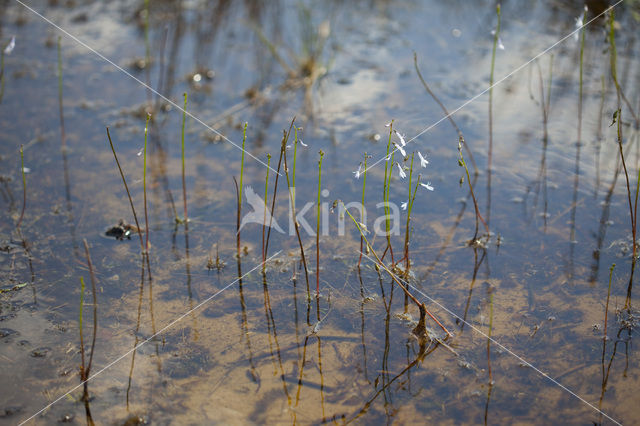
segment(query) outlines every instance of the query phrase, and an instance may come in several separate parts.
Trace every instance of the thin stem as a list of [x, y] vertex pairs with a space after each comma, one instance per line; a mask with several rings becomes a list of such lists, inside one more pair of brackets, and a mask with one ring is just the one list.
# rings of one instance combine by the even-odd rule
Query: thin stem
[[[362, 210], [360, 219], [363, 224], [365, 222], [364, 217], [365, 193], [366, 186], [367, 166], [367, 152], [364, 155], [364, 160], [363, 164], [364, 164], [362, 192], [362, 198], [361, 203], [363, 211]], [[360, 253], [358, 262], [357, 266], [360, 267], [363, 252], [363, 248], [364, 241], [362, 235], [360, 238]]]
[[81, 365], [80, 372], [81, 380], [84, 381], [87, 379], [85, 371], [85, 355], [83, 333], [83, 318], [84, 296], [85, 286], [83, 276], [80, 277], [81, 287], [80, 299], [79, 320], [80, 350], [81, 354]]
[[383, 189], [383, 196], [385, 219], [385, 227], [387, 242], [387, 246], [383, 254], [383, 259], [388, 249], [393, 263], [393, 252], [391, 244], [390, 231], [390, 211], [388, 203], [390, 184], [392, 171], [388, 164], [393, 164], [394, 155], [392, 151], [390, 155], [391, 138], [393, 131], [393, 119], [389, 124], [389, 136], [387, 146], [385, 161], [385, 169]]
[[97, 317], [97, 299], [95, 277], [93, 266], [89, 252], [89, 248], [86, 239], [83, 240], [87, 261], [88, 269], [89, 269], [92, 287], [93, 309], [93, 332], [90, 355], [88, 364], [85, 370], [86, 379], [90, 378], [89, 377], [93, 358], [96, 339], [98, 318]]
[[66, 149], [66, 138], [64, 121], [63, 102], [63, 72], [61, 48], [61, 37], [59, 36], [57, 41], [58, 71], [58, 93], [59, 109], [59, 113], [61, 128], [61, 137], [62, 149], [64, 153]]
[[188, 229], [187, 196], [186, 189], [185, 166], [185, 123], [186, 119], [187, 97], [186, 91], [183, 95], [184, 97], [184, 104], [182, 121], [181, 136], [181, 144], [182, 174], [183, 197], [184, 211], [184, 217], [185, 229]]
[[241, 161], [240, 180], [239, 189], [236, 181], [236, 186], [238, 190], [237, 209], [237, 254], [238, 260], [240, 257], [240, 219], [242, 207], [242, 191], [243, 183], [244, 161], [245, 146], [246, 136], [246, 130], [249, 123], [245, 123], [243, 127], [243, 137], [242, 148]]
[[21, 166], [21, 170], [23, 186], [23, 203], [20, 217], [16, 226], [16, 228], [20, 228], [20, 226], [24, 216], [26, 205], [26, 179], [24, 167], [23, 149], [23, 145], [21, 145], [20, 148]]
[[117, 156], [110, 135], [108, 126], [106, 128], [107, 136], [119, 171], [128, 196], [128, 197], [136, 225], [139, 237], [140, 237], [141, 251], [144, 254], [144, 244], [142, 235], [142, 231], [137, 217], [135, 209], [125, 177]]
[[465, 169], [467, 180], [474, 205], [475, 209], [476, 217], [476, 226], [475, 233], [473, 239], [474, 240], [476, 239], [478, 231], [478, 220], [482, 221], [488, 236], [490, 233], [489, 228], [487, 224], [482, 217], [480, 213], [477, 201], [474, 193], [472, 184], [470, 178], [469, 172], [461, 150], [462, 145], [464, 141], [463, 137], [459, 142], [458, 150], [460, 159], [459, 160], [459, 164]]
[[151, 114], [147, 113], [146, 122], [144, 132], [144, 143], [143, 166], [143, 194], [144, 204], [145, 226], [145, 248], [144, 252], [147, 252], [149, 249], [149, 226], [147, 205], [146, 182], [147, 145], [148, 125], [151, 118]]
[[317, 286], [316, 291], [316, 295], [319, 296], [319, 282], [320, 266], [319, 261], [320, 253], [319, 246], [320, 224], [320, 208], [321, 186], [321, 169], [324, 153], [321, 149], [319, 152], [320, 158], [318, 162], [318, 178], [317, 211], [316, 241], [316, 282]]
[[489, 143], [487, 161], [487, 207], [486, 211], [487, 215], [487, 223], [490, 219], [491, 193], [491, 179], [493, 136], [493, 119], [492, 114], [493, 88], [495, 64], [496, 49], [498, 44], [501, 24], [501, 7], [499, 3], [496, 7], [497, 21], [497, 26], [494, 32], [494, 39], [492, 51], [489, 88], [489, 121], [488, 125], [489, 129]]
[[265, 247], [265, 234], [266, 222], [267, 206], [266, 201], [268, 198], [268, 189], [269, 175], [271, 155], [267, 153], [267, 166], [265, 182], [265, 187], [264, 198], [265, 202], [264, 209], [263, 221], [262, 230], [262, 257], [263, 263], [262, 268], [264, 273], [265, 267], [266, 254]]
[[[440, 100], [430, 88], [423, 77], [420, 70], [418, 66], [417, 55], [414, 51], [414, 65], [418, 76], [425, 89], [428, 93], [438, 104], [445, 114], [446, 117], [449, 121], [457, 133], [459, 138], [463, 136], [461, 130], [455, 122], [452, 115], [448, 111], [444, 105]], [[479, 172], [474, 158], [471, 151], [465, 141], [464, 145], [474, 169], [474, 173], [476, 176]]]

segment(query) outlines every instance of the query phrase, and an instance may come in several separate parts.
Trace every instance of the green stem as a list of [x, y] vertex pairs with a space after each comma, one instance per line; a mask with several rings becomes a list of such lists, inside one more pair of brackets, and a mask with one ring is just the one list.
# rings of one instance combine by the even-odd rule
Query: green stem
[[319, 280], [320, 268], [319, 259], [320, 255], [319, 246], [320, 224], [320, 215], [321, 193], [321, 169], [324, 153], [321, 149], [319, 152], [320, 158], [318, 162], [318, 178], [317, 211], [316, 241], [316, 282], [317, 286], [316, 291], [316, 295], [319, 296]]
[[181, 136], [181, 148], [182, 170], [182, 179], [183, 193], [184, 215], [184, 219], [185, 229], [188, 229], [187, 220], [188, 222], [187, 203], [186, 187], [185, 168], [185, 124], [186, 119], [187, 97], [186, 91], [183, 95], [184, 97], [184, 104], [182, 121]]
[[[362, 197], [361, 202], [362, 210], [360, 219], [361, 223], [365, 223], [364, 216], [365, 194], [366, 185], [367, 167], [367, 152], [364, 155], [364, 160], [363, 164], [364, 164], [363, 174]], [[364, 241], [361, 235], [360, 242], [360, 253], [358, 263], [358, 268], [360, 267], [364, 246]]]
[[148, 125], [151, 118], [151, 114], [147, 113], [146, 122], [144, 132], [144, 144], [143, 167], [143, 195], [144, 203], [145, 225], [145, 252], [149, 251], [149, 229], [148, 214], [147, 205], [146, 182], [146, 174], [147, 152], [147, 145]]
[[267, 168], [266, 172], [265, 185], [264, 198], [265, 202], [263, 219], [262, 232], [262, 259], [263, 261], [262, 270], [264, 274], [265, 268], [266, 258], [265, 235], [266, 221], [267, 207], [268, 189], [269, 175], [271, 155], [267, 153]]

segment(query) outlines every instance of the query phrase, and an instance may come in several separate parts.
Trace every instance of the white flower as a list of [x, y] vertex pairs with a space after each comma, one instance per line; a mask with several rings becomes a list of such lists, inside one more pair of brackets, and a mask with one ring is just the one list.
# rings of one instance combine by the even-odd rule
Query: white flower
[[385, 124], [385, 127], [390, 127], [392, 123], [393, 122], [389, 122]]
[[[583, 13], [576, 18], [575, 19], [575, 26], [576, 30], [573, 36], [575, 41], [579, 41], [580, 33], [580, 31], [584, 25], [583, 18]], [[584, 7], [585, 13], [588, 9], [586, 5], [585, 4], [585, 9]]]
[[405, 201], [401, 203], [401, 208], [402, 210], [406, 210], [407, 209], [408, 201]]
[[503, 50], [505, 50], [505, 47], [500, 37], [498, 37], [497, 45], [498, 49]]
[[431, 187], [431, 182], [427, 182], [426, 184], [424, 183], [420, 183], [420, 185], [424, 187], [428, 190], [430, 191], [434, 191], [434, 187], [432, 185]]
[[398, 163], [396, 163], [397, 167], [398, 165], [399, 175], [403, 180], [406, 176], [406, 173], [404, 171], [402, 166]]
[[429, 162], [418, 150], [418, 154], [420, 161], [422, 167], [426, 167], [429, 163]]
[[8, 44], [5, 48], [4, 50], [4, 54], [9, 55], [14, 50], [15, 46], [15, 36], [13, 36]]
[[397, 150], [399, 150], [403, 156], [404, 157], [406, 157], [406, 152], [403, 147], [402, 147], [394, 142], [395, 143], [393, 143]]
[[306, 144], [301, 140], [299, 140], [299, 144], [300, 142], [301, 146], [306, 147], [308, 147], [308, 144]]
[[355, 171], [351, 173], [353, 173], [355, 178], [358, 179], [359, 179], [360, 176], [362, 171], [362, 163], [360, 163], [358, 169]]
[[401, 134], [396, 130], [394, 130], [395, 134], [397, 135], [400, 140], [401, 145], [403, 148], [406, 144], [406, 142], [402, 134]]

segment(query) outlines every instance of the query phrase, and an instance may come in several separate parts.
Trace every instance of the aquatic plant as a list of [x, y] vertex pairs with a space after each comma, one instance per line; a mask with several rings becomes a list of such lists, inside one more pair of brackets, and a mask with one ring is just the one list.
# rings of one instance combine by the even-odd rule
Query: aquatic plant
[[236, 234], [237, 248], [237, 258], [240, 259], [240, 249], [241, 243], [240, 230], [242, 203], [243, 173], [244, 175], [244, 156], [245, 150], [246, 132], [248, 124], [249, 123], [245, 123], [243, 127], [243, 134], [242, 149], [240, 169], [240, 183], [239, 186], [234, 176], [234, 182], [236, 187], [237, 199], [237, 230]]
[[82, 362], [80, 372], [81, 378], [84, 388], [84, 399], [87, 400], [88, 396], [88, 384], [95, 348], [98, 321], [97, 314], [97, 299], [95, 278], [95, 274], [89, 251], [89, 247], [86, 239], [83, 240], [87, 264], [89, 270], [92, 288], [93, 310], [93, 327], [92, 340], [90, 349], [88, 362], [85, 365], [85, 354], [83, 334], [83, 319], [84, 297], [85, 286], [83, 277], [80, 277], [81, 285], [80, 301], [79, 324], [80, 341], [81, 361]]
[[23, 219], [26, 207], [26, 192], [27, 194], [26, 180], [24, 164], [23, 145], [21, 145], [20, 148], [21, 167], [21, 171], [23, 186], [23, 201], [21, 213], [18, 221], [15, 228], [19, 229]]
[[291, 209], [291, 214], [300, 250], [301, 257], [303, 265], [307, 287], [307, 295], [310, 299], [310, 293], [308, 271], [304, 249], [299, 229], [296, 210], [294, 202], [295, 198], [295, 188], [292, 187], [290, 177], [289, 169], [287, 163], [286, 146], [295, 120], [294, 116], [288, 131], [283, 131], [283, 137], [281, 145], [281, 151], [283, 154], [285, 176], [287, 180], [288, 191], [290, 199]]
[[392, 279], [415, 304], [419, 308], [420, 314], [420, 320], [413, 332], [420, 338], [426, 337], [425, 314], [429, 315], [441, 328], [449, 337], [451, 334], [441, 322], [427, 310], [425, 305], [412, 295], [404, 284], [400, 280], [392, 270], [388, 268], [377, 254], [366, 237], [365, 232], [360, 223], [356, 220], [348, 209], [347, 209], [342, 201], [338, 201], [342, 208], [342, 211], [346, 212], [354, 223], [357, 229], [367, 245], [369, 251], [374, 257], [374, 262], [377, 267], [385, 270]]
[[136, 225], [136, 229], [138, 234], [140, 238], [141, 252], [143, 253], [145, 252], [144, 243], [142, 235], [142, 230], [139, 223], [135, 209], [129, 189], [122, 169], [117, 156], [112, 140], [110, 136], [109, 128], [106, 126], [107, 137], [119, 171], [121, 177], [129, 200], [132, 211]]
[[493, 32], [494, 37], [492, 50], [490, 74], [489, 87], [488, 120], [489, 138], [487, 160], [487, 204], [486, 211], [487, 223], [490, 223], [491, 199], [491, 187], [492, 165], [493, 139], [493, 112], [492, 114], [494, 77], [496, 50], [499, 46], [501, 21], [501, 8], [500, 3], [496, 5], [497, 24], [496, 28]]
[[319, 285], [320, 265], [319, 261], [320, 257], [319, 243], [320, 227], [320, 210], [321, 204], [320, 200], [321, 194], [321, 175], [322, 163], [324, 152], [320, 149], [319, 154], [320, 157], [318, 163], [318, 180], [317, 203], [317, 212], [316, 235], [316, 281], [317, 285], [316, 292], [316, 297], [319, 297]]
[[[357, 170], [353, 172], [357, 180], [362, 174], [363, 178], [362, 188], [361, 203], [363, 210], [359, 213], [361, 214], [360, 219], [361, 223], [367, 222], [364, 216], [365, 194], [366, 185], [367, 169], [367, 162], [368, 156], [365, 151], [363, 163], [360, 164]], [[360, 252], [357, 267], [360, 268], [364, 247], [363, 248], [364, 242], [362, 235], [360, 238]]]
[[[184, 214], [183, 221], [185, 225], [185, 230], [188, 230], [187, 196], [185, 172], [185, 123], [186, 119], [187, 99], [187, 94], [186, 92], [183, 94], [184, 98], [184, 105], [182, 118], [181, 135], [181, 152], [182, 178], [183, 196]], [[180, 224], [181, 220], [176, 216], [175, 221]]]
[[[483, 218], [479, 210], [478, 204], [473, 190], [473, 186], [470, 178], [469, 171], [463, 156], [462, 151], [462, 147], [464, 143], [464, 138], [460, 136], [458, 147], [459, 159], [458, 164], [465, 169], [466, 177], [474, 205], [475, 211], [475, 230], [473, 238], [470, 240], [470, 244], [476, 244], [478, 235], [479, 225], [478, 221], [481, 221], [484, 226], [486, 231], [487, 237], [489, 237], [490, 233], [489, 228], [487, 224]], [[463, 184], [463, 179], [461, 179], [460, 183]]]
[[389, 251], [392, 263], [394, 263], [393, 248], [392, 250], [390, 231], [390, 216], [389, 199], [391, 175], [391, 168], [388, 164], [393, 164], [394, 151], [390, 152], [392, 133], [393, 135], [393, 120], [386, 125], [389, 127], [389, 135], [386, 148], [385, 167], [383, 186], [383, 200], [385, 219], [385, 230], [387, 242], [387, 245], [382, 255], [383, 260], [388, 250]]
[[265, 248], [265, 234], [266, 222], [267, 208], [268, 192], [269, 174], [270, 166], [271, 154], [267, 154], [267, 165], [265, 181], [264, 201], [265, 201], [264, 205], [264, 209], [262, 225], [262, 242], [261, 246], [262, 250], [262, 271], [264, 274], [265, 270], [266, 253]]
[[149, 226], [148, 215], [147, 202], [146, 179], [147, 150], [147, 143], [148, 125], [151, 118], [151, 114], [147, 113], [145, 126], [144, 131], [144, 137], [143, 160], [143, 195], [144, 205], [145, 227], [145, 246], [144, 253], [148, 253], [149, 247]]

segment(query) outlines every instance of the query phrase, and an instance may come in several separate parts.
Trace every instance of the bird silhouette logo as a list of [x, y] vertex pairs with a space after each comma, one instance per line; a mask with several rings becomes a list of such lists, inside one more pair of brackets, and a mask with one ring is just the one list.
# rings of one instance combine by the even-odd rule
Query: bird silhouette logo
[[248, 185], [245, 189], [246, 199], [253, 209], [253, 211], [243, 216], [238, 232], [248, 223], [255, 223], [269, 227], [270, 227], [281, 233], [285, 233], [278, 224], [275, 218], [273, 218], [268, 209], [264, 200]]

